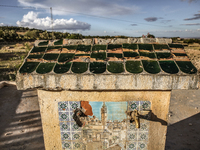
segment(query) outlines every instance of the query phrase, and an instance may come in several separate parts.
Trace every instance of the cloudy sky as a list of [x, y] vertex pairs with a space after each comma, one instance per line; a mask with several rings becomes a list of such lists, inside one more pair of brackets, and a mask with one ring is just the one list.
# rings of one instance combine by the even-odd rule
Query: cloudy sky
[[[51, 20], [50, 7], [52, 7], [53, 11], [54, 24], [53, 25], [54, 29], [60, 31], [74, 33], [80, 33], [84, 35], [122, 35], [138, 37], [148, 33], [154, 34], [157, 37], [172, 37], [176, 36], [185, 37], [200, 37], [200, 0], [108, 0], [44, 0], [0, 0], [0, 26], [4, 25], [23, 26], [33, 28], [45, 29], [47, 30], [51, 29]], [[16, 7], [6, 7], [7, 5]]]

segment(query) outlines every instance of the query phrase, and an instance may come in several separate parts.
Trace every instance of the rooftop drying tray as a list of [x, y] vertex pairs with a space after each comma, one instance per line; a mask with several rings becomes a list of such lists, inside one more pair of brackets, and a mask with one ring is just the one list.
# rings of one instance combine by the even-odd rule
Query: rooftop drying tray
[[23, 90], [31, 88], [40, 88], [48, 90], [126, 90], [161, 90], [184, 89], [194, 89], [198, 88], [198, 75], [197, 70], [191, 62], [186, 54], [182, 45], [178, 44], [160, 44], [154, 39], [148, 40], [153, 44], [144, 44], [147, 39], [136, 40], [144, 43], [134, 43], [135, 40], [125, 39], [107, 40], [99, 39], [69, 40], [65, 39], [63, 40], [57, 40], [52, 42], [48, 41], [36, 41], [35, 45], [29, 53], [20, 69], [19, 70], [17, 76], [17, 85], [18, 89]]

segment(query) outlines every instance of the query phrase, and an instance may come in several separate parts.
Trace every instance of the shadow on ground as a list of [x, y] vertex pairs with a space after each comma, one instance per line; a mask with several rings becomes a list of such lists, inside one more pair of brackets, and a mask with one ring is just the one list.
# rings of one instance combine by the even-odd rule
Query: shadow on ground
[[165, 149], [168, 150], [200, 150], [200, 104], [199, 100], [200, 96], [200, 90], [174, 90], [176, 91], [172, 91], [172, 94], [170, 102], [169, 115], [167, 132]]
[[199, 113], [195, 115], [172, 125], [168, 126], [167, 135], [166, 146], [166, 150], [199, 150], [200, 148], [200, 113]]
[[1, 89], [0, 90], [0, 144], [0, 150], [44, 150], [44, 144], [43, 137], [41, 120], [39, 108], [37, 99], [37, 95], [36, 91], [32, 90], [28, 91], [18, 91], [14, 85], [12, 86], [5, 87]]

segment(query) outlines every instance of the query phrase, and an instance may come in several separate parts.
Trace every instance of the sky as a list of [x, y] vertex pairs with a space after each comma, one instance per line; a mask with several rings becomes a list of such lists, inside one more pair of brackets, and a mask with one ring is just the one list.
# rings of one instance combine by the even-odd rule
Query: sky
[[[53, 17], [54, 20], [53, 25], [54, 30], [63, 32], [78, 33], [85, 35], [95, 35], [104, 36], [108, 35], [113, 36], [122, 35], [134, 37], [139, 37], [148, 33], [155, 35], [157, 37], [177, 37], [177, 36], [185, 38], [190, 37], [200, 37], [200, 0], [108, 0], [44, 0], [0, 0], [0, 26], [6, 25], [19, 26], [49, 30], [52, 28], [51, 19], [50, 7], [52, 7]], [[16, 6], [14, 7], [5, 7], [7, 6]]]
[[[127, 118], [126, 116], [127, 106], [127, 102], [105, 102], [105, 104], [107, 108], [107, 120], [116, 121], [114, 120], [122, 121]], [[103, 103], [104, 102], [89, 102], [89, 103], [92, 107], [94, 117], [95, 115], [100, 121], [101, 119], [101, 110]]]

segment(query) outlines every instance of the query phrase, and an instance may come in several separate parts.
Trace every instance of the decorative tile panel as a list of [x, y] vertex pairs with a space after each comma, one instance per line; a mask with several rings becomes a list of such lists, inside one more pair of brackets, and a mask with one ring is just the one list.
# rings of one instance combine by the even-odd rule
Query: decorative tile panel
[[[147, 150], [147, 146], [149, 137], [149, 122], [150, 116], [151, 104], [149, 101], [139, 101], [117, 102], [89, 102], [92, 107], [94, 116], [90, 117], [82, 117], [81, 120], [85, 122], [85, 127], [79, 127], [73, 119], [74, 110], [77, 108], [80, 108], [80, 102], [72, 101], [66, 101], [64, 102], [58, 102], [58, 110], [60, 125], [60, 133], [62, 142], [62, 146], [63, 150], [89, 150], [91, 143], [97, 150], [103, 149], [107, 149], [110, 147], [116, 146], [120, 149], [127, 150]], [[140, 118], [140, 128], [136, 128], [135, 122], [130, 123], [129, 118], [125, 112], [128, 111], [132, 111], [136, 109], [143, 118]]]

